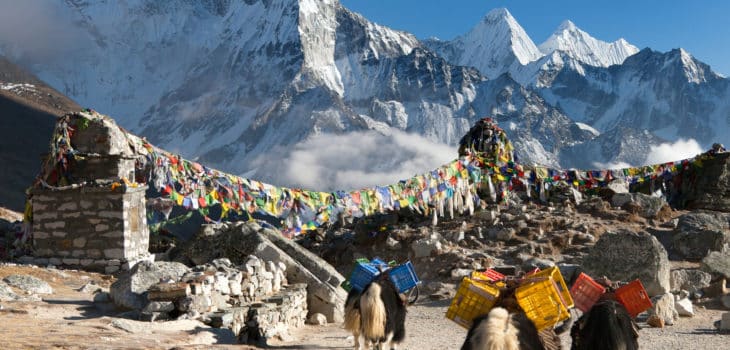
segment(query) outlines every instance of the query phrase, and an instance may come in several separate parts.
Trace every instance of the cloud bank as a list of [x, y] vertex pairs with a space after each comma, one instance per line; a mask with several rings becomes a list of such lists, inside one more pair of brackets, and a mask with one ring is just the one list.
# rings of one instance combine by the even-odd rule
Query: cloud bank
[[432, 170], [457, 158], [457, 147], [433, 142], [421, 136], [395, 131], [385, 135], [370, 131], [349, 133], [345, 135], [319, 135], [287, 149], [278, 149], [258, 157], [251, 165], [256, 169], [250, 177], [273, 185], [322, 191], [352, 190], [381, 185], [388, 185]]
[[651, 146], [650, 151], [645, 161], [646, 165], [664, 163], [693, 157], [703, 152], [702, 148], [696, 140], [692, 139], [686, 140], [680, 139], [672, 143], [666, 143], [655, 146]]

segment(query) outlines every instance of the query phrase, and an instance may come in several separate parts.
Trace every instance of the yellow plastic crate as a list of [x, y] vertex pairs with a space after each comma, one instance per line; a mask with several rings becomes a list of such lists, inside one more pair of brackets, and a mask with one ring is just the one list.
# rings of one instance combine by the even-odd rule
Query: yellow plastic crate
[[531, 278], [548, 277], [552, 278], [555, 283], [559, 293], [563, 301], [566, 308], [574, 308], [574, 302], [567, 286], [558, 267], [554, 266], [547, 269], [538, 272], [528, 277], [529, 280]]
[[570, 317], [568, 309], [562, 300], [557, 284], [552, 278], [543, 276], [539, 277], [532, 276], [524, 281], [522, 285], [515, 290], [515, 296], [520, 306], [539, 331], [549, 327], [554, 327], [557, 323]]
[[467, 329], [471, 327], [473, 319], [479, 316], [486, 314], [494, 305], [500, 293], [500, 289], [487, 283], [472, 280], [468, 277], [464, 277], [451, 304], [446, 313], [446, 317]]

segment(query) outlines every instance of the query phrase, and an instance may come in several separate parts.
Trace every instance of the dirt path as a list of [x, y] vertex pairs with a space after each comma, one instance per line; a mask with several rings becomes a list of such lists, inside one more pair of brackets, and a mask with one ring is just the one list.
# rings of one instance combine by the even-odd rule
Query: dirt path
[[[233, 344], [236, 340], [228, 333], [218, 329], [212, 329], [197, 321], [187, 320], [164, 322], [142, 322], [116, 317], [120, 312], [109, 305], [94, 303], [92, 294], [76, 290], [90, 281], [107, 288], [112, 281], [109, 276], [83, 272], [0, 265], [0, 279], [11, 274], [27, 274], [43, 279], [55, 289], [53, 295], [42, 295], [43, 300], [29, 301], [1, 301], [0, 320], [0, 349], [234, 349], [254, 349], [247, 346]], [[674, 325], [662, 329], [644, 328], [640, 331], [641, 349], [727, 349], [730, 336], [717, 333], [712, 323], [721, 318], [722, 310], [697, 308], [697, 316], [690, 318], [682, 318]], [[437, 301], [421, 301], [409, 308], [407, 319], [407, 337], [400, 350], [428, 350], [459, 349], [467, 331], [444, 317], [449, 300]], [[270, 349], [352, 349], [353, 338], [336, 323], [325, 326], [306, 326], [292, 332], [294, 342], [270, 341]], [[564, 336], [564, 348], [569, 349], [569, 338]]]
[[[728, 349], [730, 342], [730, 335], [719, 334], [713, 326], [713, 322], [720, 319], [720, 315], [725, 311], [700, 308], [696, 312], [695, 317], [679, 319], [673, 326], [669, 326], [662, 329], [648, 327], [644, 324], [639, 324], [642, 328], [640, 332], [640, 349], [646, 349], [667, 350], [672, 349], [682, 350], [695, 349]], [[449, 301], [430, 301], [418, 303], [410, 308], [407, 318], [407, 340], [398, 348], [402, 350], [430, 350], [459, 349], [463, 342], [467, 331], [444, 317]], [[299, 340], [295, 342], [283, 343], [279, 342], [273, 343], [275, 348], [304, 349], [352, 349], [352, 336], [337, 325], [329, 325], [325, 327], [307, 326], [294, 334]], [[570, 337], [566, 334], [562, 336], [564, 349], [570, 349]]]

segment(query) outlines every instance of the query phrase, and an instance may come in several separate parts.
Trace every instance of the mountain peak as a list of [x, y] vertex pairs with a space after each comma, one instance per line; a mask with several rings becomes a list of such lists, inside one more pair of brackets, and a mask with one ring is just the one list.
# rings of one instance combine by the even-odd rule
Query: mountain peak
[[565, 52], [572, 58], [592, 66], [596, 66], [607, 67], [611, 65], [620, 64], [628, 57], [639, 51], [636, 47], [632, 45], [622, 38], [612, 43], [605, 42], [594, 38], [589, 34], [579, 28], [571, 20], [564, 20], [546, 41], [539, 46], [542, 53], [547, 55], [555, 51], [561, 51]]
[[514, 18], [509, 11], [505, 8], [497, 8], [490, 10], [485, 17], [485, 20], [489, 20], [510, 19], [514, 19]]
[[555, 32], [557, 33], [559, 32], [570, 31], [574, 31], [579, 30], [575, 24], [570, 20], [564, 20], [558, 27]]

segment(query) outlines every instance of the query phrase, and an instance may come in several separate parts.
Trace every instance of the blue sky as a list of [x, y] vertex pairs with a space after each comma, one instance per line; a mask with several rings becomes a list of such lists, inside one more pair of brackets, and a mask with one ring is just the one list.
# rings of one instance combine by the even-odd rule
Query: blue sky
[[580, 28], [598, 39], [610, 42], [622, 37], [641, 49], [647, 47], [664, 52], [681, 46], [695, 57], [711, 66], [717, 72], [730, 77], [730, 4], [729, 0], [599, 0], [526, 0], [520, 1], [468, 0], [340, 0], [344, 6], [379, 24], [413, 33], [419, 38], [436, 37], [448, 40], [466, 32], [493, 8], [504, 7], [508, 9], [537, 45], [542, 44], [563, 20], [570, 19]]

